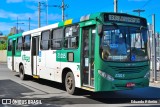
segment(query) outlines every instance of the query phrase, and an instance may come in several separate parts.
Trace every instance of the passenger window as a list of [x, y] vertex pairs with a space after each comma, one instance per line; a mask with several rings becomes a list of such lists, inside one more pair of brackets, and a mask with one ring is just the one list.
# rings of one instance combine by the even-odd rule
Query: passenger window
[[41, 40], [41, 50], [48, 50], [49, 49], [49, 45], [50, 41], [49, 43], [50, 37], [50, 31], [44, 31], [43, 33], [42, 31]]
[[8, 42], [8, 51], [11, 51], [12, 49], [12, 39], [9, 39]]
[[51, 37], [51, 49], [54, 49], [52, 50], [57, 49], [58, 49], [62, 48], [63, 34], [63, 28], [61, 28], [53, 30], [53, 33]]
[[20, 38], [17, 38], [17, 43], [16, 50], [21, 51], [23, 46], [22, 37], [18, 37]]
[[24, 37], [24, 51], [29, 51], [30, 49], [31, 36], [29, 35], [28, 35]]
[[65, 36], [64, 41], [65, 39], [64, 43], [64, 47], [67, 48], [78, 48], [78, 44], [79, 30], [79, 26], [77, 25], [72, 26], [66, 27], [65, 32]]

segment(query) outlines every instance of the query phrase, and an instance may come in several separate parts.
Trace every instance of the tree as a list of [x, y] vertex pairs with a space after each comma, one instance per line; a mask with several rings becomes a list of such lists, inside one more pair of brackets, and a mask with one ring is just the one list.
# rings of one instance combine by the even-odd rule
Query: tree
[[0, 44], [0, 50], [6, 50], [7, 48], [7, 43], [5, 42], [4, 44]]
[[4, 37], [0, 40], [0, 50], [6, 50], [7, 48], [7, 37], [8, 36]]
[[3, 38], [3, 40], [0, 40], [0, 50], [6, 50], [7, 48], [7, 38], [12, 35], [13, 35], [13, 33], [9, 33], [6, 37]]
[[9, 33], [7, 36], [7, 37], [13, 35], [13, 33]]

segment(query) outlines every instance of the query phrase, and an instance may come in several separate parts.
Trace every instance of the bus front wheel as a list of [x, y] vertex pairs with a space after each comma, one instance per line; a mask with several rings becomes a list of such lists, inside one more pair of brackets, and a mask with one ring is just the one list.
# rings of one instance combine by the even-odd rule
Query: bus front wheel
[[24, 72], [24, 66], [22, 65], [21, 64], [19, 70], [20, 68], [19, 73], [19, 75], [21, 80], [25, 80], [26, 78], [26, 76]]
[[72, 72], [68, 72], [66, 75], [65, 80], [65, 85], [66, 91], [70, 94], [75, 94], [76, 91], [75, 82], [74, 76]]

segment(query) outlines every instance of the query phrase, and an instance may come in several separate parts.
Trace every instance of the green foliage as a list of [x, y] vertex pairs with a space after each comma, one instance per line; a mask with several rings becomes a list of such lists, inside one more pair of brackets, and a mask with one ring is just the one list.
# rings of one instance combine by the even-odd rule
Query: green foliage
[[6, 50], [7, 48], [7, 37], [3, 37], [0, 41], [0, 50]]
[[0, 44], [4, 44], [6, 42], [4, 41], [0, 41]]
[[13, 33], [9, 33], [6, 37], [3, 38], [3, 40], [0, 40], [0, 50], [6, 50], [7, 48], [7, 38], [12, 35], [13, 35]]
[[7, 37], [13, 35], [13, 33], [9, 33], [7, 36]]
[[7, 43], [6, 42], [2, 44], [0, 42], [0, 50], [6, 50], [7, 48]]

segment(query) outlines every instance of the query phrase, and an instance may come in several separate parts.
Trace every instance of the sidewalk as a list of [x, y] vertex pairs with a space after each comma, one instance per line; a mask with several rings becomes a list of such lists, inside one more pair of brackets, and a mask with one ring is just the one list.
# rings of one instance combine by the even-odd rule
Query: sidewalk
[[0, 64], [7, 64], [7, 62], [0, 62]]
[[156, 87], [160, 88], [160, 81], [154, 81], [156, 82], [151, 82], [150, 81], [149, 86]]

